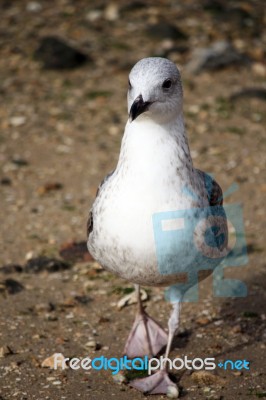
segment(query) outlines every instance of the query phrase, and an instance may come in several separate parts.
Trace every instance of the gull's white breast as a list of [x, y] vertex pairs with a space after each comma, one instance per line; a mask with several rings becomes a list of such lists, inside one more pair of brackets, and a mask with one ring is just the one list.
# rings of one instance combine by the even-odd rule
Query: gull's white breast
[[[192, 166], [183, 164], [179, 154], [180, 146], [176, 146], [176, 139], [168, 134], [161, 128], [148, 124], [141, 129], [136, 123], [131, 129], [127, 126], [123, 142], [118, 166], [114, 173], [103, 185], [93, 205], [93, 232], [89, 235], [88, 245], [90, 253], [107, 269], [130, 281], [144, 285], [167, 285], [179, 280], [178, 276], [160, 274], [157, 263], [152, 217], [153, 213], [189, 209], [195, 207], [195, 197], [199, 208], [207, 204], [207, 198], [205, 192], [200, 189]], [[194, 196], [188, 196], [186, 188], [191, 188], [195, 191]]]

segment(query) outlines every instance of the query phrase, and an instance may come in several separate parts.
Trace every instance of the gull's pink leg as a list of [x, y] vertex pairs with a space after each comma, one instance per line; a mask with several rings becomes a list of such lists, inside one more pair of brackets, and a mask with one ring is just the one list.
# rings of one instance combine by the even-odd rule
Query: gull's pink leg
[[170, 318], [168, 322], [169, 331], [168, 336], [168, 341], [165, 356], [165, 362], [161, 370], [145, 378], [133, 380], [130, 384], [133, 387], [147, 394], [167, 394], [173, 398], [177, 398], [179, 393], [177, 387], [170, 379], [168, 375], [167, 368], [167, 361], [174, 336], [178, 328], [179, 323], [180, 305], [180, 301], [173, 303], [173, 310], [171, 314]]
[[141, 301], [139, 285], [136, 285], [136, 289], [138, 298], [138, 309], [133, 326], [130, 333], [125, 346], [124, 352], [129, 358], [142, 357], [146, 355], [153, 356], [157, 354], [167, 343], [167, 334], [161, 326], [145, 312]]

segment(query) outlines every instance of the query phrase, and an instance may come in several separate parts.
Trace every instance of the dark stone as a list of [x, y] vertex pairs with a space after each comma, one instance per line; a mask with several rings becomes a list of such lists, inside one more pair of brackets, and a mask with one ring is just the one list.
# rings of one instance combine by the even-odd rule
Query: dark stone
[[12, 183], [11, 179], [7, 177], [3, 177], [0, 182], [1, 182], [1, 185], [10, 186]]
[[18, 166], [19, 167], [27, 166], [29, 165], [28, 161], [22, 158], [13, 158], [12, 161], [12, 163]]
[[38, 48], [35, 52], [34, 56], [36, 60], [40, 61], [45, 69], [72, 69], [80, 66], [84, 64], [85, 62], [90, 61], [89, 57], [80, 51], [74, 48], [59, 38], [51, 36], [47, 37], [43, 37], [40, 44]]
[[230, 5], [229, 1], [228, 3], [223, 1], [215, 0], [207, 0], [203, 6], [203, 9], [215, 15], [215, 17], [220, 19], [221, 20], [233, 21], [234, 20], [238, 21], [242, 24], [245, 24], [245, 20], [251, 17], [251, 14], [243, 7], [235, 5]]
[[225, 6], [222, 1], [216, 0], [207, 0], [203, 2], [203, 9], [211, 13], [218, 14], [225, 12]]
[[129, 12], [145, 8], [147, 7], [147, 4], [143, 1], [136, 0], [134, 1], [129, 2], [121, 8], [121, 12]]
[[19, 282], [15, 280], [11, 279], [7, 279], [3, 281], [1, 287], [3, 284], [5, 291], [9, 294], [14, 294], [18, 293], [24, 289], [24, 286]]
[[94, 260], [88, 251], [86, 241], [82, 241], [80, 242], [71, 242], [64, 244], [60, 250], [59, 255], [65, 260], [73, 263], [78, 262], [84, 262], [84, 261], [88, 262]]
[[0, 268], [0, 272], [1, 272], [5, 274], [17, 273], [21, 273], [23, 271], [23, 267], [17, 264], [7, 264]]
[[174, 53], [183, 54], [187, 53], [189, 51], [189, 47], [185, 45], [177, 45], [179, 46], [174, 46], [168, 49], [162, 49], [155, 54], [155, 56], [157, 56], [167, 58], [172, 54]]
[[59, 259], [51, 258], [43, 256], [38, 257], [30, 259], [25, 265], [24, 270], [24, 271], [28, 273], [38, 273], [43, 271], [52, 272], [57, 272], [69, 269], [70, 268], [70, 264], [66, 263], [66, 262]]
[[74, 298], [78, 303], [82, 304], [86, 304], [92, 300], [87, 296], [85, 295], [75, 295]]
[[245, 88], [235, 93], [230, 96], [230, 100], [237, 100], [241, 98], [255, 98], [261, 100], [266, 100], [266, 89], [262, 88]]
[[250, 63], [249, 58], [245, 55], [238, 52], [229, 42], [223, 41], [212, 43], [214, 44], [208, 48], [200, 48], [195, 50], [192, 54], [192, 58], [187, 65], [187, 69], [191, 72], [195, 73], [199, 73], [205, 70], [216, 70], [223, 69], [227, 67], [238, 65], [246, 65]]
[[162, 39], [183, 40], [187, 39], [187, 35], [175, 26], [167, 22], [162, 21], [155, 24], [150, 25], [147, 29], [147, 34], [153, 38], [162, 40]]
[[248, 254], [256, 253], [260, 253], [263, 252], [263, 248], [262, 248], [258, 246], [254, 243], [249, 243], [248, 245], [247, 243], [246, 249]]
[[212, 14], [215, 23], [220, 23], [224, 24], [225, 20], [228, 25], [230, 25], [230, 30], [235, 31], [235, 29], [244, 29], [243, 34], [244, 36], [259, 37], [261, 36], [264, 27], [263, 22], [263, 16], [259, 12], [255, 11], [255, 8], [249, 10], [244, 2], [238, 4], [234, 2], [228, 2], [221, 0], [206, 0], [203, 4], [203, 9], [208, 12]]
[[243, 316], [246, 318], [258, 318], [259, 316], [259, 314], [255, 312], [251, 311], [245, 311], [244, 313], [243, 311]]

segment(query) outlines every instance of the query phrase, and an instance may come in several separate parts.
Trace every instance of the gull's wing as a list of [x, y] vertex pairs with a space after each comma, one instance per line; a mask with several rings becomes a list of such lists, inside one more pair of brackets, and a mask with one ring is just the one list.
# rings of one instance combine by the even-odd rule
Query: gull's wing
[[[208, 174], [202, 171], [197, 169], [197, 172], [201, 178], [205, 186], [208, 196], [209, 203], [210, 209], [210, 214], [212, 215], [213, 219], [210, 220], [213, 225], [213, 234], [216, 239], [217, 248], [221, 251], [221, 256], [223, 251], [226, 251], [228, 244], [228, 230], [227, 219], [225, 211], [223, 207], [223, 193], [221, 188], [217, 182]], [[211, 207], [217, 207], [219, 208], [218, 212]], [[216, 229], [219, 228], [219, 230], [215, 232]]]
[[223, 193], [221, 188], [217, 182], [208, 174], [198, 169], [196, 170], [200, 176], [201, 176], [204, 182], [206, 189], [208, 193], [209, 205], [212, 206], [222, 206], [223, 204]]
[[[92, 207], [89, 213], [89, 217], [87, 223], [87, 237], [92, 232], [93, 228], [93, 220]], [[115, 170], [114, 170], [107, 174], [98, 187], [97, 190], [95, 198], [96, 199], [102, 187], [113, 174]]]

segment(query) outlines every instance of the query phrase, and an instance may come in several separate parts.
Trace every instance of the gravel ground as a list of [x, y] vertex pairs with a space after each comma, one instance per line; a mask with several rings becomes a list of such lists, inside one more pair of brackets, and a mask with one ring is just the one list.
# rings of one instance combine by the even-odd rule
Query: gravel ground
[[[70, 0], [42, 1], [2, 1], [0, 5], [1, 16], [0, 37], [0, 194], [1, 198], [0, 221], [1, 240], [0, 245], [0, 399], [52, 399], [92, 399], [113, 398], [142, 399], [143, 395], [123, 384], [117, 385], [110, 371], [53, 370], [41, 367], [42, 362], [54, 353], [61, 352], [66, 357], [120, 356], [135, 313], [134, 306], [127, 306], [118, 311], [117, 302], [132, 288], [129, 284], [102, 270], [84, 251], [87, 215], [99, 182], [116, 164], [127, 114], [126, 103], [127, 76], [132, 66], [142, 57], [157, 55], [165, 56], [176, 62], [182, 73], [185, 98], [184, 110], [191, 151], [195, 166], [214, 175], [226, 192], [235, 182], [239, 189], [226, 197], [225, 204], [242, 203], [249, 262], [238, 268], [229, 268], [225, 276], [243, 280], [248, 288], [248, 296], [243, 298], [215, 298], [212, 294], [212, 279], [208, 278], [200, 284], [200, 302], [184, 304], [181, 317], [181, 328], [170, 357], [214, 357], [218, 360], [245, 359], [250, 362], [250, 370], [234, 371], [221, 369], [210, 377], [185, 370], [174, 372], [183, 399], [253, 399], [266, 397], [265, 380], [265, 242], [265, 165], [266, 143], [265, 129], [266, 67], [265, 45], [266, 39], [264, 5], [262, 1], [172, 1], [168, 0], [120, 2]], [[166, 327], [170, 305], [164, 301], [163, 289], [148, 289], [147, 310]], [[59, 38], [81, 53], [65, 53], [50, 66], [52, 48], [47, 53], [41, 45], [47, 36]], [[213, 44], [224, 42], [222, 57], [214, 53]], [[200, 48], [207, 48], [212, 57], [208, 60]]]

